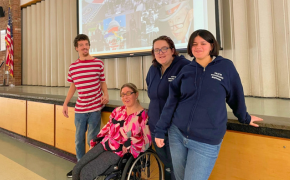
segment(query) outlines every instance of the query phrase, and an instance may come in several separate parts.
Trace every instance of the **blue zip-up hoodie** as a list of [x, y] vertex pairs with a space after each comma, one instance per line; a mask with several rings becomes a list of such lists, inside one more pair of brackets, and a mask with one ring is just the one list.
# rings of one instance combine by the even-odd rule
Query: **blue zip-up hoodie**
[[219, 144], [222, 140], [226, 131], [227, 117], [226, 102], [231, 108], [234, 114], [241, 123], [249, 124], [251, 120], [250, 114], [247, 114], [242, 84], [238, 73], [231, 61], [220, 56], [218, 56], [205, 68], [203, 67], [194, 60], [182, 69], [175, 80], [171, 82], [169, 92], [169, 97], [163, 109], [160, 119], [156, 125], [155, 132], [155, 137], [164, 139], [164, 136], [170, 126], [171, 122], [178, 127], [181, 132], [185, 137], [196, 141], [214, 145]]
[[151, 66], [147, 74], [146, 81], [148, 88], [148, 95], [150, 99], [149, 109], [148, 111], [149, 121], [148, 119], [149, 127], [151, 132], [154, 133], [155, 126], [160, 117], [160, 115], [168, 97], [169, 93], [169, 86], [170, 82], [174, 79], [182, 68], [186, 65], [190, 63], [190, 61], [186, 59], [183, 55], [179, 56], [176, 56], [169, 67], [166, 70], [163, 75], [162, 77], [161, 72], [161, 66]]

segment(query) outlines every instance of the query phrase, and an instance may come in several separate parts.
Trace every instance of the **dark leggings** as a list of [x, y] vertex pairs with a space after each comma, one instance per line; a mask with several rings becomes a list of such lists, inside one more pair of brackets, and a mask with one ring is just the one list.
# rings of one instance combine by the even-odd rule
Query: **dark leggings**
[[156, 145], [155, 138], [154, 134], [152, 133], [151, 132], [152, 141], [156, 152], [161, 161], [163, 162], [165, 171], [165, 180], [175, 180], [174, 172], [173, 169], [171, 156], [170, 152], [169, 141], [168, 136], [165, 136], [164, 143], [166, 144], [161, 148], [160, 148]]
[[117, 164], [120, 159], [120, 157], [116, 154], [112, 152], [104, 150], [103, 145], [100, 143], [86, 153], [75, 166], [73, 169], [73, 180], [80, 180], [78, 179], [85, 180], [92, 180], [96, 177], [103, 173], [112, 165]]

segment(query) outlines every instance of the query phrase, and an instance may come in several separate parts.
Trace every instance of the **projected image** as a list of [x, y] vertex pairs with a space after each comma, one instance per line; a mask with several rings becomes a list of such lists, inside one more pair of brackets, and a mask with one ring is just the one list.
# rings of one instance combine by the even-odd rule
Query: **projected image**
[[[160, 9], [159, 18], [160, 21], [169, 23], [167, 24], [169, 25], [164, 27], [169, 28], [171, 28], [170, 29], [174, 42], [178, 44], [179, 43], [184, 43], [188, 42], [189, 38], [189, 37], [194, 30], [193, 25], [193, 8], [192, 3], [189, 2], [191, 1], [182, 1], [184, 2], [179, 2], [171, 4], [164, 5], [162, 9]], [[164, 32], [168, 29], [165, 29]]]
[[123, 49], [127, 48], [126, 47], [125, 43], [126, 39], [123, 37], [126, 32], [126, 16], [124, 15], [120, 16], [118, 16], [112, 19], [113, 18], [106, 19], [104, 20], [103, 25], [104, 37], [106, 44], [104, 47], [109, 47], [104, 50], [106, 50], [113, 51]]
[[207, 0], [79, 0], [79, 33], [87, 34], [90, 38], [91, 42], [91, 54], [96, 55], [104, 55], [112, 53], [135, 52], [150, 51], [152, 45], [152, 41], [159, 36], [164, 35], [170, 36], [173, 40], [177, 48], [186, 48], [189, 37], [194, 30], [203, 28], [204, 29], [208, 29], [208, 5]]

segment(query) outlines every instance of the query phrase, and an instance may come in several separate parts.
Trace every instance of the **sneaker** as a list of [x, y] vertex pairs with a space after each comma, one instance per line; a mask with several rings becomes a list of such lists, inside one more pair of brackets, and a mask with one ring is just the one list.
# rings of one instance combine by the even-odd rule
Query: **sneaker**
[[71, 171], [67, 173], [67, 177], [70, 178], [72, 178], [72, 169]]

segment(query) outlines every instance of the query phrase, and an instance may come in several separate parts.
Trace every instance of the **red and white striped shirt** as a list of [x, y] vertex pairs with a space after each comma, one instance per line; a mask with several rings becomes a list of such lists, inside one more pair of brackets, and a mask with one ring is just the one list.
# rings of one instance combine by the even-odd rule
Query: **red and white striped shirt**
[[78, 59], [78, 60], [70, 65], [68, 75], [67, 82], [74, 83], [78, 93], [78, 98], [75, 107], [75, 113], [84, 113], [98, 111], [105, 107], [101, 103], [102, 92], [101, 89], [101, 82], [105, 82], [104, 65], [102, 61], [96, 58], [92, 60], [86, 60], [82, 61]]

